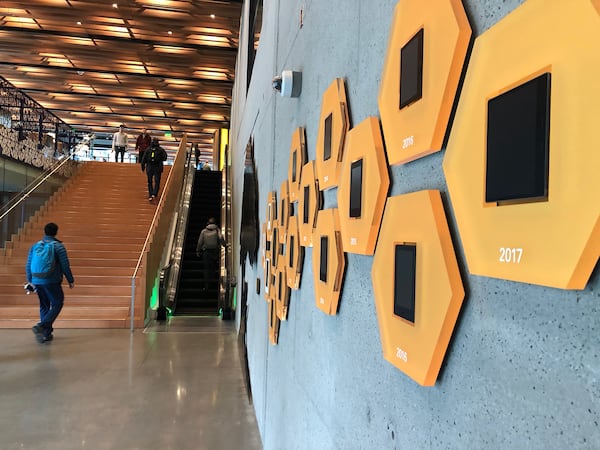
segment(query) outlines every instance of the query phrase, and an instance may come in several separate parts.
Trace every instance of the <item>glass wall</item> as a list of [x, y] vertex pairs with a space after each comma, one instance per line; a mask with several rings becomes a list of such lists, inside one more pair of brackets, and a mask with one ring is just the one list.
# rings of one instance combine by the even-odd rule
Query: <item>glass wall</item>
[[[7, 240], [21, 228], [26, 221], [31, 217], [66, 180], [64, 177], [55, 175], [49, 178], [43, 183], [5, 217], [0, 222], [0, 248], [4, 247]], [[10, 202], [19, 198], [24, 190], [44, 173], [40, 169], [26, 165], [17, 161], [0, 157], [0, 215], [4, 213]]]

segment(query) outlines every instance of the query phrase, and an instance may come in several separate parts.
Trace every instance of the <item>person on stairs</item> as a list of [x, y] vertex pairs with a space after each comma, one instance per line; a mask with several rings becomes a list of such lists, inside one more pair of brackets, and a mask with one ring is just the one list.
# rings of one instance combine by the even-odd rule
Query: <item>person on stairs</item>
[[148, 134], [147, 129], [143, 129], [141, 134], [137, 137], [136, 142], [136, 149], [138, 152], [138, 157], [137, 161], [141, 163], [145, 151], [151, 144], [151, 136]]
[[142, 172], [146, 171], [148, 183], [149, 202], [158, 196], [160, 185], [161, 176], [163, 171], [163, 162], [167, 160], [167, 153], [159, 144], [158, 138], [154, 137], [151, 142], [150, 148], [145, 151], [141, 163], [141, 168]]
[[225, 241], [219, 228], [216, 224], [216, 219], [212, 217], [208, 219], [207, 226], [201, 231], [196, 249], [196, 255], [202, 258], [202, 262], [204, 273], [204, 290], [208, 290], [209, 286], [209, 282], [218, 278], [218, 271], [220, 252], [220, 248], [226, 245]]
[[121, 124], [119, 127], [119, 131], [113, 134], [112, 145], [112, 151], [115, 152], [115, 162], [118, 162], [119, 153], [121, 156], [121, 162], [123, 162], [124, 156], [127, 146], [128, 140], [128, 136], [125, 130], [125, 125]]
[[55, 238], [59, 227], [54, 223], [47, 223], [44, 228], [44, 238], [32, 246], [29, 252], [26, 267], [26, 276], [27, 282], [26, 289], [35, 291], [39, 297], [40, 313], [40, 322], [33, 326], [32, 330], [40, 344], [53, 340], [53, 324], [61, 311], [64, 303], [64, 294], [61, 284], [64, 276], [67, 280], [71, 289], [74, 287], [74, 278], [72, 274], [66, 249], [62, 242]]

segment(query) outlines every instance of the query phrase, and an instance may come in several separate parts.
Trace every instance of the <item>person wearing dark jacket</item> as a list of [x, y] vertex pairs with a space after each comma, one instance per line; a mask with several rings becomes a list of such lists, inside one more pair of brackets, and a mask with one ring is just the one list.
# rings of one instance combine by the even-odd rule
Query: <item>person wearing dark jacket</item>
[[[44, 228], [45, 235], [41, 241], [33, 245], [29, 251], [26, 266], [26, 277], [28, 284], [38, 295], [40, 307], [40, 322], [33, 326], [32, 329], [39, 343], [45, 343], [53, 340], [53, 324], [62, 309], [64, 302], [64, 294], [61, 284], [64, 276], [67, 280], [70, 288], [74, 288], [74, 278], [71, 271], [67, 252], [62, 242], [55, 238], [59, 227], [54, 223], [47, 223]], [[32, 273], [32, 261], [35, 256], [34, 254], [40, 246], [52, 246], [50, 254], [54, 259], [50, 271], [43, 273]]]
[[208, 219], [208, 225], [201, 231], [196, 249], [196, 255], [202, 258], [204, 273], [204, 289], [207, 290], [209, 286], [209, 281], [212, 281], [216, 279], [218, 274], [218, 264], [220, 253], [220, 248], [225, 246], [225, 241], [219, 228], [216, 224], [216, 219], [212, 217]]
[[149, 202], [158, 196], [160, 185], [160, 181], [163, 170], [163, 162], [167, 160], [167, 156], [166, 152], [159, 144], [158, 138], [154, 137], [149, 148], [144, 153], [141, 163], [141, 171], [146, 171], [148, 183]]

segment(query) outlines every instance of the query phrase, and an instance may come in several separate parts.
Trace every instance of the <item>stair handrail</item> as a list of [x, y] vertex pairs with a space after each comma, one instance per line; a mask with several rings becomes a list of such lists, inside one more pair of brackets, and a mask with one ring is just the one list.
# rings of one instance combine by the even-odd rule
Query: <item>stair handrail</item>
[[[8, 208], [5, 212], [0, 215], [0, 222], [14, 209], [22, 202], [29, 197], [29, 195], [41, 185], [71, 159], [74, 157], [74, 152], [58, 160], [58, 163], [53, 167], [48, 169], [40, 175], [34, 180], [17, 196], [7, 203], [3, 208]], [[15, 203], [10, 205], [13, 201]], [[33, 185], [33, 187], [29, 187]]]
[[187, 157], [184, 173], [184, 177], [178, 209], [179, 213], [174, 234], [173, 242], [175, 243], [171, 250], [167, 264], [170, 268], [166, 283], [165, 293], [166, 301], [164, 306], [169, 305], [169, 309], [174, 310], [176, 306], [175, 296], [180, 278], [181, 261], [183, 254], [182, 248], [186, 238], [187, 226], [189, 218], [191, 194], [194, 180], [194, 175], [196, 171], [196, 167], [192, 160], [191, 152]]
[[[140, 270], [144, 256], [151, 253], [151, 245], [158, 231], [162, 231], [161, 226], [164, 222], [159, 223], [163, 213], [164, 208], [173, 206], [176, 200], [174, 197], [179, 193], [174, 184], [174, 180], [181, 180], [181, 174], [184, 167], [186, 156], [187, 136], [184, 134], [181, 141], [172, 166], [170, 170], [157, 206], [145, 240], [133, 273], [131, 277], [131, 283], [132, 289], [130, 309], [130, 331], [134, 332], [135, 306], [135, 300], [136, 292], [135, 285], [136, 279]], [[157, 275], [160, 270], [160, 261], [151, 268], [147, 266], [151, 265], [147, 261], [145, 269], [146, 273], [145, 280], [150, 274], [150, 270], [156, 269]], [[148, 295], [147, 286], [144, 292], [144, 298]]]

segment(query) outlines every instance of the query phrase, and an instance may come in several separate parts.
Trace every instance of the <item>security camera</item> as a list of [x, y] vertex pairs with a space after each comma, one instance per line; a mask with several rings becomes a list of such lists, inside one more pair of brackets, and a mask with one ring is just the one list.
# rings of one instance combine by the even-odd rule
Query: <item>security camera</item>
[[302, 74], [303, 73], [290, 70], [283, 70], [281, 76], [273, 77], [272, 84], [274, 89], [280, 92], [280, 95], [284, 97], [297, 97], [301, 94]]

